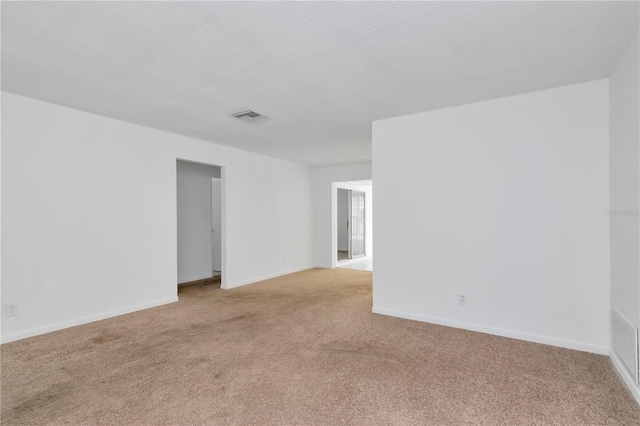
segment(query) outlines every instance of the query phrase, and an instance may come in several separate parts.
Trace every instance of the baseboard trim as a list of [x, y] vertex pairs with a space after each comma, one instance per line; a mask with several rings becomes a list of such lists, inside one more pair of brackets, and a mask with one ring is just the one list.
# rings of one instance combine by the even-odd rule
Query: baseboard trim
[[619, 376], [620, 376], [638, 404], [640, 406], [640, 388], [636, 385], [634, 380], [629, 373], [612, 349], [609, 354], [612, 364], [617, 372]]
[[372, 312], [383, 315], [413, 320], [467, 330], [532, 342], [570, 349], [593, 353], [604, 355], [609, 355], [610, 348], [603, 346], [551, 337], [532, 334], [497, 328], [457, 321], [438, 318], [377, 307], [373, 307]]
[[3, 344], [27, 338], [81, 325], [118, 316], [134, 312], [159, 306], [179, 301], [177, 297], [173, 297], [160, 300], [132, 306], [127, 308], [109, 311], [99, 314], [88, 316], [74, 320], [61, 322], [51, 325], [36, 328], [16, 333], [0, 336], [0, 343]]
[[246, 285], [254, 284], [266, 280], [283, 276], [311, 269], [315, 267], [309, 266], [305, 267], [297, 268], [282, 272], [268, 275], [243, 281], [227, 284], [223, 283], [221, 288], [226, 290]]

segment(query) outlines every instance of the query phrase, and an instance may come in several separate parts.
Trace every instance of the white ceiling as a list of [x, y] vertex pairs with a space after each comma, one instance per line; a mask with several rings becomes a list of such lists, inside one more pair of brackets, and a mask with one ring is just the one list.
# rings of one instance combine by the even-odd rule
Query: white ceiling
[[[396, 116], [606, 77], [638, 28], [639, 2], [352, 2], [250, 3], [226, 2], [2, 2], [2, 90], [148, 126], [311, 165], [321, 165], [368, 161], [371, 157], [371, 121]], [[244, 123], [227, 115], [247, 107], [272, 118], [262, 123]]]

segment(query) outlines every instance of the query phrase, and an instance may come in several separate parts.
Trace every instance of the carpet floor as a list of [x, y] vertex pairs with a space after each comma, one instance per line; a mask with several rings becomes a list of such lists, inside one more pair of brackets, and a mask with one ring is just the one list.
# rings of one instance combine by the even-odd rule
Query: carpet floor
[[473, 425], [640, 425], [640, 410], [615, 372], [608, 357], [372, 314], [371, 272], [346, 269], [325, 270], [315, 269], [227, 291], [210, 286], [194, 287], [180, 294], [180, 302], [3, 345], [1, 347], [1, 424], [103, 424], [176, 425], [209, 424], [232, 425]]

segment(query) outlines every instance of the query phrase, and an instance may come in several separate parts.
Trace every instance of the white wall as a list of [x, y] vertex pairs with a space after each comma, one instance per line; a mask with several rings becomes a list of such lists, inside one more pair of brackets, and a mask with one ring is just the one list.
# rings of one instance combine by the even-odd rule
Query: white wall
[[209, 165], [181, 161], [177, 161], [177, 265], [178, 283], [182, 283], [212, 277], [212, 238], [220, 236], [220, 232], [213, 234], [211, 220], [212, 208], [216, 208], [220, 211], [220, 199], [212, 200], [211, 178], [220, 178], [220, 168]]
[[176, 300], [177, 292], [176, 158], [225, 166], [227, 214], [227, 255], [223, 262], [224, 282], [230, 287], [313, 266], [311, 173], [308, 167], [211, 143], [180, 136], [7, 93], [2, 93], [2, 301], [19, 303], [19, 315], [2, 320], [2, 340], [6, 341]]
[[336, 193], [332, 183], [337, 182], [364, 180], [371, 180], [371, 163], [361, 163], [357, 164], [312, 168], [313, 192], [314, 230], [314, 242], [315, 266], [326, 268], [332, 268], [332, 260], [336, 255], [337, 248], [332, 246], [332, 241], [335, 241], [335, 232], [332, 228], [337, 213], [332, 209], [336, 204]]
[[[639, 37], [637, 33], [610, 78], [610, 209], [619, 213], [610, 217], [611, 277], [611, 306], [624, 315], [636, 328], [640, 328], [640, 218], [631, 212], [640, 208], [640, 53]], [[634, 392], [636, 398], [640, 403], [640, 388], [625, 377], [630, 387], [635, 387]], [[623, 369], [618, 369], [623, 376], [627, 374]]]
[[338, 250], [344, 251], [348, 251], [348, 224], [347, 226], [348, 218], [348, 190], [344, 189], [338, 188], [337, 199], [337, 224], [338, 246]]
[[[608, 79], [373, 122], [373, 162], [376, 264], [373, 287], [374, 312], [387, 314], [600, 353], [609, 353], [609, 248], [608, 223], [603, 213], [608, 206]], [[457, 294], [467, 294], [467, 306], [458, 305]]]
[[[610, 103], [611, 107], [610, 122], [610, 209], [622, 212], [626, 210], [638, 210], [640, 206], [640, 166], [639, 81], [638, 36], [636, 36], [610, 78]], [[632, 215], [613, 216], [610, 220], [612, 306], [616, 308], [632, 322], [636, 327], [640, 327], [640, 218]]]

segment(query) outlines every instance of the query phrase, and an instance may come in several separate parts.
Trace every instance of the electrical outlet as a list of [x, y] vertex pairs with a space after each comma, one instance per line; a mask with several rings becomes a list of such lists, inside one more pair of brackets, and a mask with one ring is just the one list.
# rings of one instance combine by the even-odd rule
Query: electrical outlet
[[9, 303], [4, 305], [5, 316], [8, 317], [17, 316], [18, 314], [18, 304], [16, 303]]
[[458, 297], [458, 303], [461, 305], [466, 305], [467, 301], [467, 299], [466, 294], [459, 294]]

